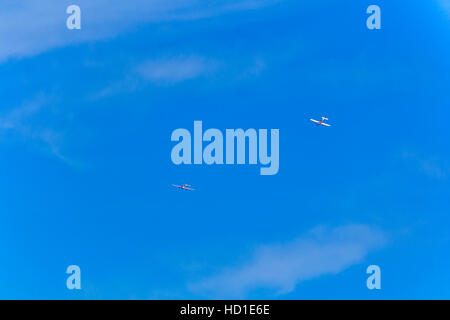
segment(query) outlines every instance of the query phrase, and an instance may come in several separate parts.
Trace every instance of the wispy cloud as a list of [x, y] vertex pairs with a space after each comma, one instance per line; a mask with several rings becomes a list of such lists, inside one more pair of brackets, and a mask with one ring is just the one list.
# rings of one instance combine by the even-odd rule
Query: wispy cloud
[[16, 136], [39, 143], [49, 152], [58, 158], [66, 162], [71, 162], [67, 157], [62, 154], [61, 149], [61, 134], [49, 127], [44, 125], [38, 125], [35, 120], [44, 109], [46, 105], [46, 99], [43, 95], [39, 95], [33, 99], [28, 101], [4, 114], [0, 114], [0, 137], [8, 135]]
[[42, 108], [43, 104], [43, 99], [44, 98], [40, 97], [32, 101], [28, 102], [21, 106], [14, 109], [4, 116], [0, 117], [0, 130], [20, 130], [24, 128], [23, 121], [29, 117], [36, 113]]
[[227, 83], [229, 84], [260, 76], [266, 68], [266, 63], [264, 59], [260, 57], [245, 57], [237, 64], [230, 63], [220, 58], [209, 57], [193, 54], [182, 54], [168, 57], [158, 58], [143, 61], [126, 71], [124, 75], [118, 80], [109, 84], [104, 88], [89, 95], [94, 100], [126, 92], [127, 93], [141, 89], [148, 85], [166, 86], [175, 85], [189, 80], [198, 79], [209, 79], [227, 77]]
[[425, 156], [412, 152], [404, 150], [402, 153], [403, 160], [411, 164], [421, 172], [429, 177], [437, 179], [445, 179], [450, 173], [450, 165], [442, 159], [435, 155], [429, 155]]
[[107, 86], [103, 89], [90, 95], [94, 100], [124, 92], [132, 92], [141, 88], [150, 83], [154, 85], [173, 85], [185, 81], [209, 75], [215, 72], [219, 67], [220, 63], [215, 60], [202, 57], [195, 55], [180, 55], [175, 57], [154, 59], [141, 62], [134, 67], [127, 71], [123, 78]]
[[0, 2], [0, 62], [12, 57], [23, 57], [41, 53], [50, 49], [82, 42], [108, 38], [114, 36], [138, 23], [147, 22], [155, 23], [163, 21], [180, 20], [191, 20], [214, 16], [229, 12], [243, 10], [253, 10], [279, 1], [281, 0], [219, 0], [206, 2], [198, 0], [131, 0], [127, 1], [119, 0], [77, 0], [76, 4], [82, 8], [82, 30], [68, 31], [65, 24], [67, 18], [66, 9], [74, 1], [34, 0], [26, 0], [16, 1], [6, 0]]
[[195, 292], [216, 298], [244, 298], [252, 289], [263, 288], [275, 290], [275, 294], [282, 294], [291, 292], [299, 282], [327, 274], [337, 274], [352, 265], [361, 262], [371, 250], [383, 245], [386, 241], [386, 236], [383, 232], [366, 225], [349, 225], [332, 229], [321, 227], [315, 229], [294, 241], [288, 243], [263, 246], [257, 249], [250, 261], [238, 267], [224, 270], [218, 274], [189, 285], [190, 289]]
[[440, 2], [443, 8], [444, 8], [448, 15], [450, 15], [450, 1], [448, 0], [442, 0], [438, 1]]
[[200, 57], [194, 56], [186, 57], [182, 56], [176, 58], [162, 59], [145, 62], [138, 66], [136, 70], [143, 79], [156, 83], [174, 83], [195, 78], [215, 70], [217, 63]]

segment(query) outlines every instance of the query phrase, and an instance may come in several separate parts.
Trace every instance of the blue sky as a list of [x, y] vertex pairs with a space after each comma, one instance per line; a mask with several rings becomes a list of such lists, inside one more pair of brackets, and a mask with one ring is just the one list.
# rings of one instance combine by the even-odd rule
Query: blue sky
[[[448, 122], [449, 92], [450, 8], [449, 1], [311, 1], [278, 0], [157, 1], [73, 1], [3, 1], [0, 5], [0, 193], [0, 299], [203, 299], [228, 298], [277, 299], [407, 299], [450, 298], [449, 254], [450, 156]], [[258, 165], [175, 166], [170, 159], [172, 131], [178, 128], [193, 130], [193, 120], [202, 120], [204, 128], [280, 129], [280, 170], [276, 176], [260, 176]], [[66, 8], [69, 4], [78, 4], [82, 11], [82, 30], [66, 30]], [[72, 264], [81, 266], [83, 290], [67, 290], [65, 269]], [[373, 3], [382, 7], [382, 30], [366, 29], [366, 8]], [[367, 290], [365, 269], [373, 263], [381, 267], [382, 290]], [[328, 115], [332, 128], [315, 127], [308, 119]], [[191, 183], [197, 191], [183, 192], [169, 185]]]

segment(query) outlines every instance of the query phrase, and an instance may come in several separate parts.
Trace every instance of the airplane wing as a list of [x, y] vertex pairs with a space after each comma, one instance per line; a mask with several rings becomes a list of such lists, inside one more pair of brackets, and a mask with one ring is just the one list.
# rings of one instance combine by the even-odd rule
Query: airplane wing
[[320, 122], [316, 120], [312, 119], [310, 119], [311, 121], [317, 124], [320, 124]]
[[183, 188], [186, 190], [194, 191], [196, 189], [185, 187]]
[[321, 123], [321, 125], [329, 127], [332, 125], [325, 123]]

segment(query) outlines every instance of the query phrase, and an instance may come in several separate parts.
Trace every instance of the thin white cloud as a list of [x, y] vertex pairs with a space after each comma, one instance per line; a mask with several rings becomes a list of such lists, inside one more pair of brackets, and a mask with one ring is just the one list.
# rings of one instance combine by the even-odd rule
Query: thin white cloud
[[127, 0], [77, 0], [76, 4], [81, 7], [82, 23], [82, 30], [66, 30], [66, 7], [75, 3], [67, 0], [20, 0], [1, 0], [0, 5], [0, 62], [10, 58], [28, 56], [41, 53], [51, 49], [81, 42], [108, 38], [114, 36], [130, 27], [143, 22], [157, 22], [175, 20], [191, 20], [209, 17], [233, 11], [256, 9], [281, 0], [219, 0], [211, 1], [189, 0]]
[[159, 58], [143, 61], [130, 69], [121, 77], [121, 79], [111, 83], [102, 89], [90, 94], [90, 98], [95, 100], [121, 93], [126, 93], [133, 92], [142, 88], [149, 84], [166, 86], [173, 85], [189, 80], [200, 78], [206, 78], [227, 73], [229, 77], [228, 82], [239, 81], [258, 76], [263, 73], [266, 67], [266, 63], [264, 59], [260, 57], [243, 59], [244, 61], [236, 66], [228, 64], [223, 60], [191, 54], [183, 54], [175, 56]]
[[6, 113], [0, 115], [0, 137], [9, 135], [21, 137], [28, 140], [37, 142], [46, 148], [46, 150], [64, 162], [71, 163], [69, 159], [61, 153], [61, 134], [47, 126], [37, 125], [35, 120], [43, 111], [47, 102], [43, 95], [39, 95], [32, 100], [28, 101]]
[[39, 99], [29, 102], [19, 107], [14, 109], [4, 116], [0, 116], [0, 130], [20, 130], [21, 127], [23, 127], [22, 121], [40, 110], [42, 106], [42, 98]]
[[441, 0], [439, 1], [448, 14], [450, 15], [450, 1], [448, 0]]
[[427, 155], [427, 156], [416, 154], [416, 153], [404, 150], [402, 153], [402, 157], [404, 161], [411, 164], [421, 172], [427, 176], [431, 178], [440, 179], [446, 179], [450, 172], [450, 166], [442, 159], [437, 156], [433, 155]]
[[214, 71], [217, 65], [214, 61], [209, 61], [203, 58], [194, 56], [186, 57], [180, 57], [169, 59], [161, 59], [145, 62], [136, 68], [136, 70], [141, 77], [146, 80], [157, 83], [174, 83], [195, 78], [210, 72]]
[[40, 111], [44, 105], [44, 100], [43, 96], [39, 96], [34, 99], [30, 101], [25, 102], [20, 106], [13, 109], [7, 113], [0, 116], [0, 132], [8, 130], [12, 130], [23, 131], [26, 126], [26, 120]]
[[224, 270], [218, 274], [189, 285], [192, 291], [212, 298], [244, 298], [252, 290], [259, 288], [272, 289], [277, 294], [283, 294], [291, 292], [299, 282], [327, 274], [336, 274], [356, 263], [360, 263], [371, 250], [383, 245], [386, 241], [385, 233], [365, 225], [348, 225], [332, 229], [321, 227], [314, 230], [294, 241], [288, 243], [263, 246], [257, 249], [251, 260], [241, 266]]
[[114, 82], [101, 90], [90, 95], [91, 99], [99, 99], [120, 93], [127, 92], [131, 92], [135, 91], [149, 83], [156, 85], [173, 85], [185, 81], [212, 74], [219, 68], [220, 62], [195, 55], [180, 55], [180, 56], [168, 58], [162, 58], [144, 61], [138, 64], [126, 73], [121, 80]]

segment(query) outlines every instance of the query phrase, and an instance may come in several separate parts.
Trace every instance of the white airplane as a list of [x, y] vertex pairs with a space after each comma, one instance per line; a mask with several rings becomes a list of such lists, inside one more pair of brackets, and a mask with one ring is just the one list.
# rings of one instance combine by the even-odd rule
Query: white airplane
[[325, 126], [330, 127], [331, 125], [324, 122], [326, 120], [328, 120], [328, 118], [324, 117], [321, 118], [323, 119], [319, 121], [312, 119], [310, 119], [310, 120], [318, 125], [322, 125]]
[[185, 190], [193, 191], [196, 190], [192, 188], [188, 188], [192, 186], [189, 186], [191, 185], [185, 184], [181, 186], [172, 184], [172, 186], [173, 186], [177, 188]]

